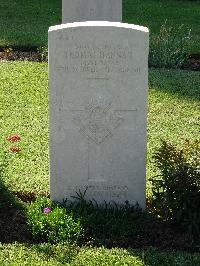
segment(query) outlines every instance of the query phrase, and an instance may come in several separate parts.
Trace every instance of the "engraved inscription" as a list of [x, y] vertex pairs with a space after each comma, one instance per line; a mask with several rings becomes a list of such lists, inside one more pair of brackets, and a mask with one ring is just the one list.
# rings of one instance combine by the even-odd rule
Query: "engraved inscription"
[[140, 73], [140, 66], [134, 66], [127, 63], [133, 58], [133, 51], [128, 47], [123, 47], [118, 45], [112, 44], [101, 44], [97, 45], [93, 44], [75, 44], [73, 48], [65, 48], [64, 55], [63, 55], [66, 59], [66, 63], [61, 66], [58, 63], [57, 69], [63, 70], [68, 73], [111, 73]]
[[102, 185], [104, 186], [98, 185], [88, 185], [83, 186], [68, 186], [67, 189], [68, 191], [72, 191], [73, 194], [75, 192], [73, 191], [80, 192], [78, 191], [84, 192], [85, 190], [87, 195], [87, 193], [94, 198], [97, 197], [108, 197], [113, 199], [122, 198], [126, 199], [128, 190], [128, 187], [126, 186], [112, 186]]
[[103, 100], [92, 100], [85, 108], [85, 110], [78, 115], [76, 115], [73, 119], [74, 123], [79, 127], [81, 133], [89, 139], [93, 141], [97, 144], [99, 144], [103, 142], [106, 138], [111, 137], [112, 137], [114, 129], [120, 125], [122, 123], [123, 119], [118, 115], [116, 113], [112, 108], [111, 106], [111, 102], [107, 102]]

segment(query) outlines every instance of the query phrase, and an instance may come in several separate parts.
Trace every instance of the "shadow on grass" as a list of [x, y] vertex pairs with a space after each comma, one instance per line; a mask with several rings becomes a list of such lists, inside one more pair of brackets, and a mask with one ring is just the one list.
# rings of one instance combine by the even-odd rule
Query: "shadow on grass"
[[[193, 249], [191, 236], [183, 233], [179, 229], [159, 220], [147, 213], [142, 212], [137, 207], [133, 207], [127, 204], [123, 207], [119, 207], [115, 205], [101, 207], [83, 200], [76, 204], [66, 205], [69, 212], [73, 211], [75, 219], [79, 219], [84, 229], [84, 234], [78, 243], [80, 246], [84, 245], [96, 247], [100, 247], [103, 246], [109, 248], [119, 247], [122, 248], [142, 248], [155, 247], [161, 249], [172, 249], [189, 250]], [[3, 181], [6, 176], [6, 169], [8, 162], [4, 158], [0, 163], [0, 242], [5, 243], [21, 242], [25, 243], [29, 246], [33, 242], [32, 237], [28, 230], [26, 217], [24, 209], [25, 205], [6, 187]], [[51, 253], [51, 246], [39, 244], [38, 251], [46, 254]], [[27, 203], [27, 196], [21, 200]]]
[[144, 264], [144, 265], [153, 266], [195, 266], [200, 265], [200, 258], [199, 253], [193, 253], [182, 251], [176, 251], [171, 249], [162, 251], [155, 248], [147, 248], [149, 249], [137, 250], [128, 250], [130, 255], [132, 256], [141, 258], [141, 259]]
[[61, 14], [62, 12], [61, 7], [62, 1], [60, 0], [49, 1], [49, 0], [9, 0], [5, 1], [0, 1], [0, 8], [1, 12], [0, 21], [0, 47], [16, 47], [24, 49], [25, 48], [38, 47], [46, 45], [48, 40], [48, 28], [53, 25], [61, 24]]
[[31, 237], [27, 229], [26, 218], [24, 212], [24, 207], [23, 205], [12, 192], [10, 192], [8, 188], [4, 185], [3, 181], [3, 177], [7, 176], [6, 175], [6, 168], [8, 164], [5, 153], [3, 158], [1, 158], [0, 167], [0, 242], [5, 243], [11, 243], [16, 241], [21, 242], [23, 242], [31, 239]]
[[75, 218], [79, 219], [84, 230], [84, 235], [81, 244], [87, 244], [99, 247], [103, 246], [109, 248], [119, 247], [122, 248], [133, 248], [156, 247], [160, 249], [171, 249], [171, 248], [183, 250], [190, 250], [194, 249], [193, 237], [189, 234], [182, 232], [178, 227], [170, 225], [170, 224], [154, 217], [148, 210], [144, 212], [137, 206], [132, 206], [127, 203], [123, 206], [118, 206], [114, 204], [103, 206], [105, 207], [97, 206], [95, 203], [82, 200], [81, 201], [70, 205], [65, 204], [69, 213], [73, 213]]
[[197, 71], [180, 70], [166, 69], [153, 69], [153, 68], [149, 70], [149, 87], [154, 89], [163, 91], [164, 92], [169, 93], [179, 98], [190, 98], [196, 101], [200, 101], [200, 81], [199, 72]]

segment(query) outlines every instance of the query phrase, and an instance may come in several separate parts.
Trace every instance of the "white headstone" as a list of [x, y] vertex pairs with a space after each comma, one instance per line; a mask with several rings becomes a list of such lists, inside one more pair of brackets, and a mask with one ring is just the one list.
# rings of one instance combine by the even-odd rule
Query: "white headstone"
[[63, 0], [62, 3], [62, 23], [67, 23], [85, 21], [112, 21], [121, 22], [122, 20], [122, 0]]
[[147, 107], [148, 67], [148, 28], [121, 23], [103, 22], [81, 22], [50, 27], [49, 32], [49, 75], [50, 97], [50, 140], [51, 180], [50, 184], [51, 198], [56, 201], [61, 201], [66, 198], [71, 199], [79, 190], [83, 193], [86, 189], [86, 199], [90, 200], [94, 199], [99, 203], [114, 201], [123, 204], [126, 200], [133, 204], [137, 202], [143, 207], [145, 206], [146, 164]]

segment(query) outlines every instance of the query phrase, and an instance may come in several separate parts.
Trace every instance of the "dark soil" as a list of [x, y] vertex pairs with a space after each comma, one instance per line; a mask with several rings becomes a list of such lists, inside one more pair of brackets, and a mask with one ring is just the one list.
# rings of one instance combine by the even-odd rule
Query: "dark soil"
[[[22, 61], [33, 61], [35, 62], [48, 61], [43, 59], [42, 58], [39, 52], [38, 53], [35, 49], [31, 51], [29, 50], [25, 51], [21, 51], [19, 50], [13, 51], [13, 50], [8, 48], [0, 51], [0, 60], [15, 61], [15, 60]], [[195, 71], [200, 71], [200, 54], [193, 54], [195, 55], [190, 55], [190, 56], [187, 63], [181, 68]]]
[[[18, 192], [12, 193], [4, 186], [0, 179], [0, 242], [4, 243], [21, 242], [33, 242], [32, 236], [28, 229], [26, 216], [24, 208], [26, 203], [29, 203], [36, 200], [36, 195], [33, 193], [28, 193]], [[42, 196], [47, 196], [46, 194]]]
[[[200, 241], [196, 241], [192, 236], [183, 232], [178, 228], [155, 219], [147, 216], [144, 219], [144, 231], [143, 231], [135, 237], [133, 238], [128, 235], [121, 238], [113, 239], [91, 239], [91, 235], [89, 231], [82, 240], [82, 244], [87, 245], [87, 244], [92, 245], [99, 246], [103, 245], [108, 248], [117, 247], [128, 248], [126, 247], [136, 248], [147, 247], [151, 246], [156, 247], [160, 249], [173, 249], [195, 251], [200, 251], [200, 245], [197, 245]], [[9, 192], [9, 198], [7, 195], [7, 200], [9, 200], [11, 194], [12, 201], [3, 201], [4, 205], [0, 207], [0, 242], [5, 243], [22, 242], [26, 242], [30, 243], [34, 242], [32, 237], [28, 229], [26, 216], [24, 210], [20, 206], [20, 204], [16, 206], [16, 202], [21, 202], [21, 204], [28, 203], [35, 200], [35, 194], [31, 193], [16, 193], [14, 195]], [[13, 200], [15, 197], [15, 203]]]
[[21, 242], [26, 242], [31, 240], [31, 235], [28, 230], [27, 227], [27, 223], [26, 218], [23, 211], [14, 207], [10, 207], [3, 210], [0, 210], [0, 242], [4, 243]]
[[[199, 252], [200, 250], [200, 245], [199, 247], [197, 243], [196, 245], [193, 238], [191, 235], [180, 232], [177, 228], [162, 223], [155, 222], [151, 224], [150, 223], [146, 224], [148, 231], [141, 235], [138, 235], [137, 238], [133, 239], [129, 238], [123, 240], [117, 241], [116, 242], [111, 239], [106, 239], [102, 241], [103, 245], [109, 248], [115, 247], [130, 248], [128, 247], [135, 248], [155, 247], [161, 250], [168, 249], [172, 249], [192, 251]], [[98, 242], [97, 240], [97, 244], [98, 246]]]
[[[37, 196], [36, 195], [36, 194], [31, 192], [29, 193], [19, 192], [15, 192], [15, 195], [22, 201], [26, 203], [29, 203], [35, 201]], [[46, 196], [48, 195], [43, 195]]]
[[7, 53], [5, 49], [5, 51], [0, 51], [0, 60], [15, 61], [28, 61], [41, 62], [42, 60], [41, 55], [36, 51], [17, 51], [7, 50]]
[[188, 63], [183, 66], [183, 69], [188, 69], [196, 71], [200, 71], [200, 54], [193, 54], [195, 55], [190, 55], [189, 58]]

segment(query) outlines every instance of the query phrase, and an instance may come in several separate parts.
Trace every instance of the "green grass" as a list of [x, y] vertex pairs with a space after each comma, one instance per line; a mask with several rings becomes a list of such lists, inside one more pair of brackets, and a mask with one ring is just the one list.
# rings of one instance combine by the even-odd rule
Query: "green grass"
[[[9, 153], [9, 163], [6, 174], [3, 178], [4, 185], [13, 191], [30, 192], [35, 192], [37, 195], [49, 192], [49, 172], [48, 139], [48, 67], [46, 63], [15, 62], [1, 62], [0, 67], [1, 76], [0, 79], [0, 102], [2, 103], [0, 109], [0, 136], [1, 154], [9, 149], [13, 144], [6, 139], [8, 135], [19, 134], [23, 137], [19, 144], [22, 150], [19, 154], [13, 154]], [[148, 133], [148, 177], [155, 175], [156, 171], [152, 163], [152, 155], [157, 147], [159, 147], [161, 139], [169, 140], [180, 146], [186, 138], [192, 140], [198, 138], [199, 122], [199, 109], [200, 93], [199, 89], [200, 81], [199, 73], [190, 71], [158, 69], [150, 69], [149, 84], [150, 85], [149, 94]], [[154, 249], [141, 250], [123, 249], [116, 248], [111, 249], [90, 247], [80, 247], [60, 245], [40, 244], [32, 244], [28, 243], [24, 244], [14, 243], [16, 244], [0, 244], [0, 265], [4, 266], [11, 265], [15, 266], [20, 265], [29, 265], [33, 266], [46, 265], [50, 265], [96, 266], [100, 265], [111, 266], [115, 265], [148, 266], [195, 266], [200, 264], [200, 255], [182, 252], [166, 251], [162, 252]]]
[[111, 249], [101, 248], [91, 248], [87, 247], [79, 248], [71, 246], [60, 245], [40, 244], [35, 245], [14, 243], [16, 244], [0, 244], [0, 266], [19, 266], [26, 265], [37, 266], [58, 266], [62, 265], [81, 266], [170, 266], [196, 266], [200, 264], [200, 254], [191, 254], [184, 252], [175, 252], [171, 251], [160, 252], [154, 249], [149, 249], [142, 251], [129, 249], [127, 250], [116, 248]]
[[148, 178], [155, 176], [156, 174], [155, 166], [152, 162], [152, 156], [156, 150], [160, 147], [161, 140], [165, 140], [171, 142], [177, 146], [181, 147], [186, 139], [191, 140], [199, 139], [200, 115], [200, 80], [199, 73], [197, 72], [178, 70], [154, 69], [156, 70], [151, 69], [149, 79], [149, 101], [148, 124], [148, 168], [147, 174]]
[[1, 73], [0, 82], [1, 92], [0, 101], [2, 103], [0, 110], [0, 121], [1, 125], [0, 134], [1, 143], [7, 152], [12, 145], [13, 144], [6, 140], [6, 136], [18, 133], [21, 135], [22, 139], [20, 146], [22, 151], [19, 155], [11, 154], [9, 159], [10, 163], [8, 167], [8, 176], [5, 181], [11, 185], [13, 189], [17, 191], [42, 193], [49, 191], [49, 169], [48, 146], [48, 83], [47, 64], [31, 63], [23, 62], [25, 63], [1, 63], [0, 68]]
[[[0, 101], [2, 104], [0, 110], [0, 144], [4, 151], [8, 151], [12, 144], [6, 140], [8, 135], [19, 134], [23, 137], [19, 144], [22, 149], [21, 153], [17, 154], [10, 154], [9, 159], [10, 162], [7, 171], [7, 176], [4, 180], [5, 185], [14, 191], [31, 192], [38, 194], [49, 193], [49, 187], [48, 124], [48, 76], [46, 63], [10, 62], [5, 62], [0, 65], [1, 78], [0, 76]], [[148, 135], [148, 178], [153, 176], [157, 173], [152, 162], [152, 155], [160, 145], [160, 139], [171, 141], [180, 146], [186, 139], [193, 140], [198, 138], [199, 122], [199, 108], [200, 92], [199, 88], [200, 80], [199, 73], [197, 72], [178, 70], [164, 70], [151, 69], [149, 80], [150, 85], [149, 94]]]
[[11, 47], [15, 46], [20, 47], [36, 47], [48, 44], [47, 43], [47, 34], [49, 26], [55, 25], [61, 23], [61, 4], [62, 0], [11, 0], [3, 1], [5, 0], [0, 0], [0, 8], [1, 12], [0, 21], [0, 46], [7, 46]]
[[[6, 1], [0, 0], [0, 8], [1, 12], [0, 21], [0, 46], [7, 46], [11, 47], [15, 46], [22, 47], [35, 47], [47, 45], [47, 33], [49, 26], [55, 25], [61, 23], [61, 0], [8, 0]], [[200, 1], [178, 0], [123, 0], [123, 21], [130, 23], [144, 25], [149, 27], [152, 34], [158, 34], [160, 27], [165, 22], [166, 18], [169, 26], [179, 26], [183, 23], [186, 28], [190, 28], [192, 31], [193, 38], [189, 47], [189, 52], [194, 53], [199, 53], [200, 49], [200, 26], [198, 22], [200, 15]]]
[[185, 25], [185, 29], [191, 29], [192, 39], [189, 48], [189, 53], [199, 53], [200, 49], [200, 26], [198, 22], [200, 15], [200, 1], [174, 0], [124, 0], [123, 11], [123, 21], [125, 22], [142, 25], [149, 27], [151, 34], [156, 34], [160, 31], [160, 27], [167, 19], [167, 25], [175, 27], [181, 25]]

